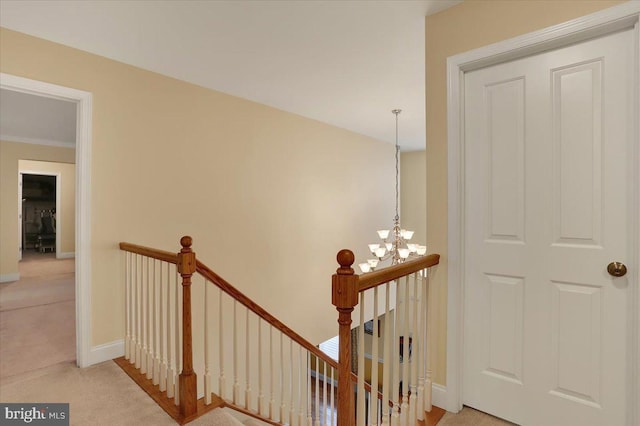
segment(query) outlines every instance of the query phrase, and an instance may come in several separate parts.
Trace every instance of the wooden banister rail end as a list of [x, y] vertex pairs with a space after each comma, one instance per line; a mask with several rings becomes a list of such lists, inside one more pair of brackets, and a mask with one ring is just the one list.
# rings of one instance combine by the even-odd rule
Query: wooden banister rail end
[[174, 264], [176, 264], [177, 260], [177, 254], [166, 251], [138, 245], [125, 242], [120, 242], [119, 247], [122, 251], [126, 251], [159, 260]]
[[410, 274], [439, 264], [440, 254], [431, 254], [411, 261], [405, 262], [365, 274], [359, 275], [359, 291], [361, 292], [387, 282], [406, 276]]

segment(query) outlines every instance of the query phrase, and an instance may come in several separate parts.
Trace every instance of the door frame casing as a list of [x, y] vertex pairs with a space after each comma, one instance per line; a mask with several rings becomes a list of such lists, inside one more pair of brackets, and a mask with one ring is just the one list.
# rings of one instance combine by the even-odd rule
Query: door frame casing
[[0, 88], [40, 96], [77, 103], [76, 136], [76, 197], [75, 206], [76, 224], [75, 245], [76, 259], [75, 263], [76, 329], [76, 364], [82, 368], [92, 365], [91, 354], [91, 178], [92, 118], [92, 94], [89, 92], [8, 74], [0, 73]]
[[447, 345], [447, 384], [444, 399], [445, 409], [457, 413], [463, 406], [464, 302], [465, 205], [464, 110], [464, 74], [470, 71], [539, 53], [624, 29], [633, 29], [635, 42], [633, 63], [634, 69], [632, 86], [634, 97], [631, 114], [631, 153], [628, 164], [633, 182], [630, 197], [629, 228], [632, 234], [632, 244], [629, 261], [631, 265], [629, 278], [630, 292], [629, 356], [630, 381], [628, 390], [627, 417], [629, 424], [638, 424], [640, 420], [640, 287], [639, 277], [640, 259], [640, 224], [632, 219], [640, 216], [640, 131], [638, 119], [640, 112], [640, 2], [629, 2], [528, 34], [447, 58], [448, 168], [448, 284]]

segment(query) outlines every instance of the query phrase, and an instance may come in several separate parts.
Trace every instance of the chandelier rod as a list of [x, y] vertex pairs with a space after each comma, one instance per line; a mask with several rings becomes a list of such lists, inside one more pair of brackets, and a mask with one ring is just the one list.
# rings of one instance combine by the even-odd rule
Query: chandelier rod
[[395, 109], [391, 111], [395, 116], [396, 125], [395, 130], [395, 169], [396, 173], [395, 180], [395, 216], [394, 220], [396, 224], [399, 223], [399, 161], [399, 155], [398, 132], [398, 115], [403, 111], [399, 109]]

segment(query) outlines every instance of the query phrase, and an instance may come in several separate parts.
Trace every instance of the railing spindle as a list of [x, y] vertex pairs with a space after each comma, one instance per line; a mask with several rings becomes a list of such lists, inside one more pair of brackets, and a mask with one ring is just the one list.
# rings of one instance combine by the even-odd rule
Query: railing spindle
[[288, 339], [290, 343], [289, 348], [290, 371], [289, 380], [289, 392], [290, 396], [289, 407], [289, 423], [291, 426], [295, 426], [295, 417], [294, 394], [294, 375], [295, 371], [294, 362], [294, 343], [292, 339]]
[[417, 335], [419, 336], [419, 342], [414, 346], [419, 349], [417, 356], [417, 374], [418, 378], [417, 397], [417, 405], [416, 409], [417, 415], [417, 420], [423, 421], [425, 412], [424, 407], [424, 375], [425, 345], [425, 320], [424, 316], [425, 308], [425, 301], [423, 291], [424, 287], [424, 283], [422, 278], [425, 270], [419, 272], [420, 278], [417, 293], [419, 296], [419, 314]]
[[238, 346], [237, 323], [237, 302], [234, 298], [233, 305], [233, 319], [232, 323], [233, 343], [233, 380], [232, 397], [232, 401], [234, 404], [238, 404], [239, 392], [238, 366], [239, 362], [238, 357]]
[[320, 360], [315, 356], [315, 422], [315, 426], [320, 426], [320, 393], [321, 395], [320, 388], [320, 368], [319, 364]]
[[269, 406], [269, 419], [274, 420], [275, 418], [275, 402], [274, 400], [275, 388], [274, 369], [275, 371], [274, 357], [273, 330], [273, 326], [270, 326], [269, 329], [269, 381], [270, 385]]
[[429, 340], [431, 333], [431, 325], [432, 321], [430, 321], [429, 316], [430, 308], [429, 310], [430, 298], [430, 282], [431, 268], [425, 272], [423, 279], [424, 285], [424, 300], [425, 310], [426, 326], [424, 335], [426, 348], [425, 355], [425, 366], [426, 370], [425, 381], [424, 404], [424, 409], [426, 412], [430, 412], [432, 408], [432, 382], [430, 365], [431, 367], [431, 346]]
[[383, 358], [384, 362], [382, 384], [383, 382], [382, 401], [382, 425], [387, 426], [389, 423], [390, 411], [388, 401], [389, 401], [390, 383], [390, 374], [393, 363], [391, 352], [392, 344], [394, 340], [390, 326], [391, 322], [390, 305], [390, 284], [388, 281], [385, 285], [385, 301], [384, 328], [383, 335], [384, 339], [383, 354]]
[[246, 313], [245, 320], [245, 333], [246, 337], [245, 348], [245, 353], [246, 369], [245, 374], [246, 378], [245, 397], [245, 407], [248, 411], [250, 408], [251, 395], [250, 372], [250, 361], [251, 357], [250, 344], [250, 334], [249, 330], [250, 328], [249, 309], [244, 308]]
[[407, 275], [404, 280], [404, 291], [402, 328], [403, 344], [402, 375], [402, 399], [400, 417], [400, 422], [402, 426], [408, 426], [408, 416], [409, 400], [408, 396], [409, 386], [409, 368], [410, 356], [409, 352], [410, 332], [409, 328], [410, 308], [409, 278]]
[[[299, 346], [298, 356], [299, 360], [298, 369], [298, 407], [299, 411], [298, 418], [298, 425], [303, 426], [306, 422], [306, 410], [304, 409], [303, 398], [303, 393], [306, 389], [306, 383], [303, 383], [303, 377], [306, 378], [307, 376], [306, 371], [303, 372], [303, 365], [306, 365], [306, 361], [303, 360], [303, 353], [302, 348], [303, 347]], [[304, 396], [304, 401], [306, 401], [306, 396]]]
[[205, 404], [207, 405], [211, 404], [211, 395], [212, 391], [211, 386], [210, 363], [209, 330], [210, 317], [209, 310], [209, 282], [204, 278], [204, 334], [203, 338], [204, 342], [204, 361], [205, 365], [204, 384], [204, 392]]
[[142, 258], [136, 255], [135, 264], [135, 276], [136, 298], [135, 302], [136, 312], [136, 327], [137, 331], [136, 336], [136, 344], [135, 367], [141, 370], [142, 348], [142, 322], [141, 305], [142, 307], [141, 298], [141, 283], [140, 268], [138, 260], [140, 259], [140, 263], [142, 262]]
[[[166, 321], [166, 313], [164, 307], [165, 305], [163, 297], [164, 293], [164, 284], [163, 265], [160, 261], [159, 278], [159, 307], [160, 305], [159, 314], [159, 328], [160, 332], [159, 337], [159, 342], [161, 358], [160, 375], [159, 389], [161, 392], [167, 390], [167, 377], [166, 340], [165, 336], [168, 332], [168, 328], [165, 323]], [[167, 272], [169, 265], [167, 262]]]
[[279, 364], [280, 373], [279, 378], [280, 376], [280, 408], [279, 419], [280, 423], [285, 423], [286, 404], [285, 403], [285, 380], [284, 376], [285, 372], [284, 363], [284, 350], [283, 333], [279, 331], [280, 341], [280, 366]]
[[130, 286], [130, 282], [129, 278], [130, 270], [129, 263], [130, 253], [126, 252], [123, 252], [124, 262], [124, 274], [125, 296], [125, 330], [126, 328], [125, 337], [125, 359], [130, 360], [130, 341], [131, 337], [130, 322], [130, 313], [131, 303], [129, 291]]
[[372, 387], [370, 406], [370, 424], [377, 425], [379, 420], [377, 390], [378, 392], [378, 373], [379, 353], [378, 349], [379, 341], [378, 308], [378, 287], [375, 287], [373, 292], [374, 294], [373, 317], [372, 354], [371, 389]]
[[176, 320], [175, 311], [171, 306], [172, 295], [171, 278], [174, 274], [172, 273], [170, 264], [167, 264], [167, 301], [166, 299], [167, 307], [167, 339], [166, 344], [168, 373], [167, 374], [167, 397], [171, 398], [175, 398], [175, 380], [176, 376], [175, 361], [175, 357], [171, 355], [175, 347], [172, 343], [172, 334], [174, 334], [176, 328], [174, 324]]
[[153, 334], [153, 348], [154, 352], [153, 363], [153, 385], [159, 385], [160, 377], [160, 360], [159, 327], [158, 310], [159, 304], [158, 299], [159, 287], [156, 280], [156, 274], [157, 266], [156, 259], [153, 259], [153, 277], [152, 281], [153, 291], [153, 320], [152, 324]]
[[258, 323], [258, 368], [258, 390], [259, 394], [258, 399], [258, 412], [260, 415], [264, 415], [265, 409], [264, 403], [264, 399], [263, 362], [264, 354], [263, 349], [262, 338], [263, 340], [262, 331], [262, 321], [259, 320]]
[[219, 289], [219, 306], [218, 308], [219, 316], [218, 320], [219, 324], [219, 340], [218, 344], [219, 352], [219, 363], [220, 367], [219, 378], [219, 396], [224, 399], [226, 394], [226, 381], [224, 369], [225, 364], [224, 359], [224, 329], [223, 320], [224, 316], [223, 311], [223, 301], [224, 293]]
[[418, 330], [419, 297], [418, 278], [418, 272], [412, 274], [413, 286], [413, 294], [411, 306], [412, 306], [411, 334], [413, 341], [410, 346], [413, 352], [410, 358], [410, 386], [409, 409], [409, 425], [415, 425], [417, 418], [416, 404], [417, 398], [417, 370], [418, 358], [420, 350], [420, 336]]
[[356, 421], [359, 426], [365, 426], [365, 396], [364, 378], [366, 374], [365, 367], [364, 327], [364, 319], [365, 303], [364, 292], [360, 292], [360, 308], [359, 315], [358, 338], [358, 365], [357, 369], [358, 373], [357, 390], [357, 410]]
[[179, 374], [181, 370], [181, 355], [180, 322], [181, 317], [179, 292], [180, 282], [179, 275], [176, 267], [175, 274], [175, 304], [174, 308], [175, 312], [174, 330], [175, 338], [174, 342], [175, 350], [174, 358], [175, 364], [175, 372], [176, 376], [174, 380], [174, 401], [176, 405], [179, 405], [181, 396], [179, 386]]

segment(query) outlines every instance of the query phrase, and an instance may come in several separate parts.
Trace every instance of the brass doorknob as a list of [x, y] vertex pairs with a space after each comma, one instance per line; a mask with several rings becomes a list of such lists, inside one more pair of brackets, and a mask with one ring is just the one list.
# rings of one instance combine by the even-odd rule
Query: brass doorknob
[[615, 277], [621, 277], [627, 274], [627, 269], [626, 265], [620, 262], [612, 262], [607, 266], [607, 270], [609, 274]]

